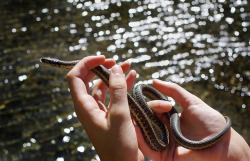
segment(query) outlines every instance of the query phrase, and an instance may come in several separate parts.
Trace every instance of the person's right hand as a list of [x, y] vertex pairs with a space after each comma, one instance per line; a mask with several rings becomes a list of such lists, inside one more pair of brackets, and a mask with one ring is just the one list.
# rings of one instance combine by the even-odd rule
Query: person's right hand
[[[136, 134], [133, 123], [131, 119], [127, 98], [127, 89], [131, 88], [136, 77], [136, 71], [130, 71], [126, 78], [123, 73], [129, 70], [130, 66], [130, 62], [125, 62], [120, 65], [115, 65], [115, 61], [112, 59], [107, 59], [103, 56], [90, 56], [82, 59], [67, 75], [67, 79], [69, 84], [70, 90], [74, 104], [75, 111], [77, 116], [89, 137], [102, 161], [134, 161], [143, 160], [144, 158], [138, 147]], [[89, 83], [95, 76], [90, 70], [100, 65], [107, 67], [105, 68], [110, 68], [109, 87], [110, 99], [109, 106], [105, 106], [106, 92], [108, 88], [102, 81], [96, 81], [92, 87], [92, 89], [89, 88]]]
[[[180, 122], [181, 130], [184, 136], [192, 140], [201, 140], [219, 132], [223, 129], [226, 123], [225, 119], [222, 114], [212, 108], [205, 103], [197, 97], [187, 91], [178, 85], [174, 83], [161, 81], [159, 80], [154, 80], [153, 83], [156, 88], [162, 93], [173, 98], [176, 102], [180, 104], [183, 109], [180, 118]], [[210, 147], [200, 150], [190, 150], [178, 145], [170, 133], [170, 142], [166, 149], [160, 152], [155, 151], [149, 148], [142, 136], [139, 128], [136, 128], [137, 134], [137, 138], [139, 143], [139, 147], [143, 154], [149, 158], [153, 160], [160, 161], [190, 161], [214, 161], [231, 160], [229, 161], [238, 160], [246, 160], [250, 158], [250, 151], [249, 147], [245, 141], [236, 131], [231, 128], [223, 139], [214, 145]], [[149, 104], [152, 110], [159, 115], [166, 124], [169, 130], [169, 123], [166, 117], [163, 116], [165, 112], [168, 112], [171, 108], [170, 102], [156, 101], [151, 101]]]

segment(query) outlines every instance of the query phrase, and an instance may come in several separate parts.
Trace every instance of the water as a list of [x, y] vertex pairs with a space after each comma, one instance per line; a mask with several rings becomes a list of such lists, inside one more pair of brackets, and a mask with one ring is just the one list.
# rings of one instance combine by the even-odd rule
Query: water
[[40, 63], [39, 58], [48, 56], [68, 60], [80, 59], [88, 55], [98, 55], [102, 54], [110, 58], [114, 58], [118, 63], [127, 60], [132, 61], [132, 68], [138, 72], [137, 83], [143, 83], [150, 84], [154, 78], [175, 82], [196, 95], [220, 112], [232, 119], [234, 128], [250, 143], [250, 132], [249, 121], [250, 113], [249, 88], [250, 70], [249, 66], [250, 46], [250, 9], [249, 2], [245, 0], [229, 1], [224, 0], [214, 1], [195, 0], [169, 1], [148, 0], [140, 1], [123, 0], [115, 1], [54, 0], [48, 1], [9, 0], [0, 2], [0, 91], [0, 152], [1, 160], [33, 160], [39, 157], [39, 160], [99, 160], [93, 147], [75, 115], [65, 76], [67, 71], [54, 69]]

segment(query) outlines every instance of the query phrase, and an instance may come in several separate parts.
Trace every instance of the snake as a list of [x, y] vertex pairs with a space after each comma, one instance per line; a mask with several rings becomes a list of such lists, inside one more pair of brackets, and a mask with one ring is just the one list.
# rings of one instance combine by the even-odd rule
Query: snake
[[[152, 100], [163, 100], [167, 101], [167, 98], [155, 88], [149, 85], [143, 84], [139, 84], [134, 87], [132, 94], [127, 93], [128, 103], [131, 115], [136, 124], [140, 129], [144, 139], [151, 149], [157, 151], [161, 151], [166, 148], [169, 144], [169, 132], [166, 126], [156, 115], [150, 108], [145, 100], [145, 96], [146, 97]], [[213, 135], [198, 141], [188, 139], [182, 134], [180, 126], [180, 120], [179, 115], [176, 109], [173, 106], [170, 111], [165, 113], [167, 117], [170, 121], [170, 128], [171, 134], [174, 139], [179, 145], [192, 150], [198, 150], [202, 149], [207, 148], [217, 143], [222, 140], [229, 130], [231, 126], [231, 121], [228, 116], [224, 116], [226, 123], [225, 127], [219, 132]], [[57, 67], [61, 68], [70, 69], [74, 67], [80, 60], [69, 61], [65, 61], [54, 58], [46, 57], [40, 59], [41, 62]], [[89, 70], [97, 76], [109, 87], [109, 79], [110, 71], [106, 68], [101, 65]]]

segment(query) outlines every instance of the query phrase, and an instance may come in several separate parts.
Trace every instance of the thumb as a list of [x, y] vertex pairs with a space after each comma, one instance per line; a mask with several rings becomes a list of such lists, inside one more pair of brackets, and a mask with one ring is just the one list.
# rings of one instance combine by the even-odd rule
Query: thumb
[[110, 100], [110, 107], [109, 111], [110, 121], [114, 123], [120, 124], [121, 123], [125, 120], [130, 120], [130, 113], [127, 98], [127, 85], [125, 77], [123, 74], [123, 70], [122, 69], [119, 65], [115, 65], [115, 66], [111, 68], [110, 76], [109, 80]]

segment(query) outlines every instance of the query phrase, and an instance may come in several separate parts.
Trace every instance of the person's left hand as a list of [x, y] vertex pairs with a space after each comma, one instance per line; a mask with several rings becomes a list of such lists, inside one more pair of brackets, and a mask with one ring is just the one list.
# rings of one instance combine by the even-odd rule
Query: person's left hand
[[[67, 74], [67, 78], [74, 104], [75, 109], [77, 116], [88, 135], [101, 159], [110, 161], [113, 160], [130, 160], [128, 161], [137, 160], [144, 160], [143, 155], [138, 148], [137, 138], [134, 126], [131, 120], [131, 118], [127, 98], [127, 89], [131, 88], [136, 77], [136, 72], [132, 70], [128, 74], [126, 80], [123, 73], [128, 71], [131, 63], [127, 62], [122, 63], [121, 66], [115, 65], [115, 61], [111, 59], [107, 59], [103, 56], [91, 56], [83, 59]], [[102, 81], [97, 81], [92, 87], [91, 93], [89, 87], [89, 83], [95, 76], [90, 70], [102, 64], [107, 68], [111, 68], [109, 83], [110, 101], [108, 109], [105, 105], [105, 100], [107, 88]]]

